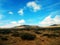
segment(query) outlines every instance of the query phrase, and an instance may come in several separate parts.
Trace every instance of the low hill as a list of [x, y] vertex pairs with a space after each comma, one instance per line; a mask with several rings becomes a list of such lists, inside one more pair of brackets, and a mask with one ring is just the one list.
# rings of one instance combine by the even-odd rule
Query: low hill
[[53, 26], [60, 26], [60, 24], [52, 24], [54, 25], [50, 25]]

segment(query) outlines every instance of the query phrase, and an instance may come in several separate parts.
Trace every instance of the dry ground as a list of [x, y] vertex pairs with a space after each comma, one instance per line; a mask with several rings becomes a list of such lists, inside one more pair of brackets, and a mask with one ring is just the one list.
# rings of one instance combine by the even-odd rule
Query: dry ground
[[[21, 30], [21, 31], [17, 29], [17, 31], [15, 30], [12, 31], [11, 29], [12, 32], [6, 34], [0, 33], [0, 45], [60, 45], [60, 30], [37, 30], [39, 31], [31, 30], [27, 31], [29, 30]], [[19, 33], [29, 33], [37, 36], [36, 37], [34, 40], [26, 40], [20, 39], [22, 38], [18, 36], [18, 34], [22, 35]], [[18, 33], [16, 37], [12, 35], [15, 33]]]

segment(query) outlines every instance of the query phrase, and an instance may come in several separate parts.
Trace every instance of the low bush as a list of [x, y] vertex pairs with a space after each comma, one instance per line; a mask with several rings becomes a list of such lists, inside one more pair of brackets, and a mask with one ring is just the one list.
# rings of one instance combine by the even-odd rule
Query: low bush
[[20, 33], [13, 33], [12, 36], [16, 37], [20, 37]]
[[41, 32], [37, 31], [34, 32], [37, 34], [43, 34]]
[[42, 36], [46, 36], [50, 38], [55, 37], [59, 37], [59, 35], [55, 34], [45, 34]]
[[11, 30], [0, 30], [0, 34], [7, 34], [11, 33]]
[[36, 37], [37, 36], [29, 33], [24, 33], [26, 32], [22, 33], [13, 33], [12, 36], [16, 37], [20, 37], [22, 40], [34, 40]]
[[0, 39], [3, 41], [7, 41], [9, 39], [6, 37], [1, 37]]
[[37, 36], [29, 33], [24, 33], [21, 35], [21, 39], [24, 40], [34, 40], [36, 37]]

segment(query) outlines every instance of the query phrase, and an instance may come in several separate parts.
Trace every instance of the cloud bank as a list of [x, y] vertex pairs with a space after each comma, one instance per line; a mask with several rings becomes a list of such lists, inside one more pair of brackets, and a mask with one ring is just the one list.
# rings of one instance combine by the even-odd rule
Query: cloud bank
[[60, 15], [56, 15], [53, 19], [51, 16], [53, 15], [50, 15], [48, 16], [43, 20], [40, 22], [39, 23], [40, 26], [49, 26], [55, 24], [60, 24]]

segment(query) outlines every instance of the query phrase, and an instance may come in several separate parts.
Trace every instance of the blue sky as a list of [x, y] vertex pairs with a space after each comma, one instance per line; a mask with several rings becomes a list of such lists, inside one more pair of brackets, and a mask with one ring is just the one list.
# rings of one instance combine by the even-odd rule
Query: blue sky
[[32, 25], [46, 26], [48, 26], [54, 24], [60, 24], [59, 21], [60, 23], [60, 0], [0, 0], [0, 27], [11, 27], [11, 25], [14, 26], [18, 26], [23, 24]]

